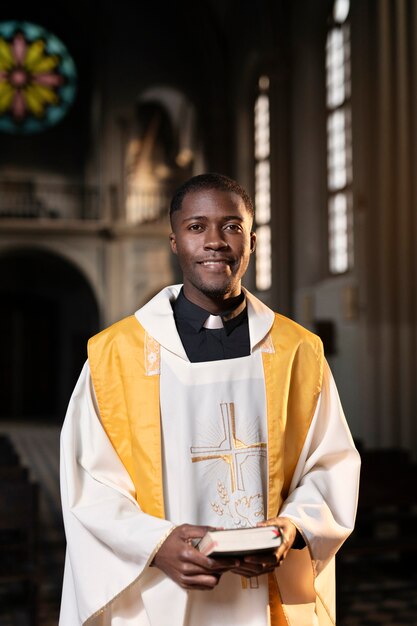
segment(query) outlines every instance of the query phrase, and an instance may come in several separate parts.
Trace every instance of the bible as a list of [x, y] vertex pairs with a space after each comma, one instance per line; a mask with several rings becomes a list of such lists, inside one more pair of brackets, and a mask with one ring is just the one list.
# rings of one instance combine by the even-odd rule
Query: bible
[[265, 527], [256, 527], [237, 529], [213, 530], [207, 532], [197, 545], [198, 550], [207, 556], [226, 555], [224, 556], [247, 554], [265, 551], [274, 551], [282, 544], [282, 536], [279, 527], [275, 526], [267, 526]]

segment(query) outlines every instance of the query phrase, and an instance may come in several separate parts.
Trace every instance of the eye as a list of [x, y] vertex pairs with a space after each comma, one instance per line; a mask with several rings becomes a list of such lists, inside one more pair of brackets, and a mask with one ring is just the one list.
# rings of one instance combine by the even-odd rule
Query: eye
[[191, 224], [188, 226], [188, 230], [194, 232], [200, 232], [203, 230], [203, 226], [201, 224], [195, 223], [193, 224]]
[[226, 230], [229, 230], [233, 232], [238, 232], [242, 230], [241, 225], [237, 223], [229, 223], [224, 226], [225, 231]]

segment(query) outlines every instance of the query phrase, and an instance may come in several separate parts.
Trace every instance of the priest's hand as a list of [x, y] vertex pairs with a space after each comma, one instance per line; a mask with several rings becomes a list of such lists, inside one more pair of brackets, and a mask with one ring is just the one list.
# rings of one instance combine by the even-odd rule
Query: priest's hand
[[239, 560], [234, 558], [214, 559], [204, 555], [194, 547], [193, 540], [201, 538], [212, 528], [205, 526], [197, 526], [184, 524], [175, 528], [160, 547], [151, 564], [157, 567], [184, 589], [193, 590], [209, 590], [214, 588], [218, 583], [223, 573], [239, 566]]
[[281, 529], [282, 542], [278, 549], [272, 553], [253, 554], [240, 557], [241, 561], [239, 567], [232, 569], [233, 573], [248, 577], [257, 576], [264, 574], [273, 572], [275, 568], [280, 566], [286, 557], [296, 537], [297, 532], [297, 528], [289, 519], [282, 517], [275, 517], [258, 524], [258, 526], [277, 526]]

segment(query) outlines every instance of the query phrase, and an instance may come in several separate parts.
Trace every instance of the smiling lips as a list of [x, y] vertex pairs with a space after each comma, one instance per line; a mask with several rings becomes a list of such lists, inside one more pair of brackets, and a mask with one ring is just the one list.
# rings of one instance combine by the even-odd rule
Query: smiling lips
[[200, 261], [199, 260], [198, 264], [206, 268], [213, 269], [224, 269], [232, 264], [232, 261], [228, 259], [208, 259], [210, 260]]
[[225, 264], [230, 265], [233, 261], [232, 259], [220, 258], [211, 258], [213, 259], [208, 259], [200, 261], [198, 261], [198, 264], [205, 265], [221, 265]]

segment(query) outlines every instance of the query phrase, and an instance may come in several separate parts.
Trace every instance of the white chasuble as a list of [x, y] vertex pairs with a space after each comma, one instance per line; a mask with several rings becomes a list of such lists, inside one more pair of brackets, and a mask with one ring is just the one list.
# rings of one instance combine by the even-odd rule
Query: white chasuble
[[[145, 359], [147, 376], [159, 376], [165, 518], [154, 517], [139, 507], [133, 482], [104, 429], [88, 364], [84, 368], [71, 399], [61, 436], [61, 476], [63, 512], [68, 544], [59, 626], [269, 626], [267, 576], [246, 581], [231, 572], [224, 575], [213, 591], [185, 591], [155, 567], [150, 567], [154, 554], [176, 524], [188, 523], [237, 528], [255, 524], [266, 516], [267, 434], [266, 395], [261, 351], [271, 352], [267, 339], [274, 317], [273, 312], [247, 293], [251, 351], [248, 357], [208, 363], [189, 363], [176, 329], [170, 301], [178, 295], [180, 286], [173, 286], [164, 290], [135, 314], [137, 320], [152, 340], [152, 351], [137, 356]], [[352, 528], [356, 509], [359, 460], [346, 424], [332, 377], [326, 365], [319, 401], [280, 514], [289, 517], [302, 532], [309, 548], [299, 551], [291, 550], [284, 565], [276, 571], [286, 619], [291, 626], [326, 626], [333, 623], [331, 606], [333, 590], [333, 556]], [[320, 592], [320, 602], [314, 602], [313, 571], [316, 575], [315, 586]], [[310, 580], [302, 582], [301, 570], [309, 572]]]

